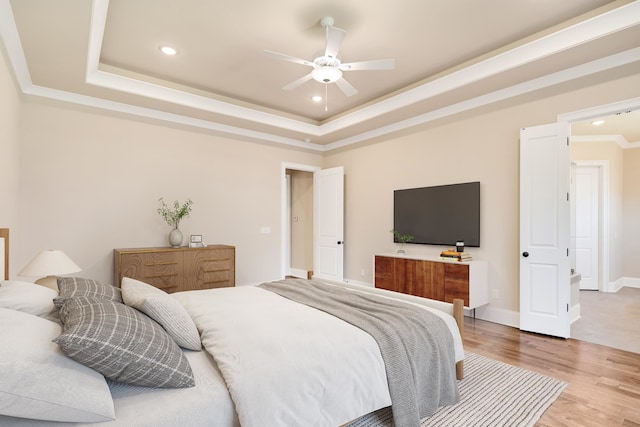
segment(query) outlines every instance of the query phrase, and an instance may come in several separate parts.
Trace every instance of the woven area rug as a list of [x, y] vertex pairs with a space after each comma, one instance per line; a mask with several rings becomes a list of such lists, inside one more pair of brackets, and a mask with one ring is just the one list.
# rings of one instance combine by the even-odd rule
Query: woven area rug
[[[465, 362], [464, 379], [458, 384], [461, 398], [458, 404], [441, 408], [432, 416], [421, 421], [421, 427], [433, 426], [462, 427], [485, 427], [489, 426], [522, 427], [534, 426], [536, 422], [567, 386], [565, 382], [469, 352], [465, 352]], [[392, 427], [391, 408], [384, 408], [348, 424], [348, 427]]]

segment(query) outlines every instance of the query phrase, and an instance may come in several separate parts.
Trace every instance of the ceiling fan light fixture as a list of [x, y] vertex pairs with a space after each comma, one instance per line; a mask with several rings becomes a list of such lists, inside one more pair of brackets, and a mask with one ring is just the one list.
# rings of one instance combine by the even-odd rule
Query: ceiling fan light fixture
[[321, 83], [333, 83], [338, 80], [342, 77], [342, 71], [336, 67], [326, 66], [322, 66], [314, 69], [311, 74], [313, 79]]
[[177, 50], [174, 48], [165, 45], [160, 47], [161, 52], [168, 56], [172, 56], [177, 54]]

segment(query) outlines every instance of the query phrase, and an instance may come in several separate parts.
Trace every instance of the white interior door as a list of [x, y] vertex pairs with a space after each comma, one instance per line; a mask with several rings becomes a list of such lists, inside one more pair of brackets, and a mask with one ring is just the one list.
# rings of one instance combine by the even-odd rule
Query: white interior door
[[599, 205], [599, 166], [578, 165], [576, 172], [576, 271], [581, 274], [580, 290], [599, 290], [599, 275], [598, 260], [599, 256], [598, 252], [599, 244], [598, 236], [599, 232], [599, 217], [598, 213]]
[[569, 127], [567, 122], [522, 129], [520, 135], [520, 329], [527, 331], [567, 338], [570, 334], [569, 312], [570, 286], [570, 260], [569, 255], [570, 233], [570, 210], [568, 197], [570, 181], [570, 153], [568, 141]]
[[344, 167], [335, 167], [314, 172], [314, 276], [330, 280], [343, 281], [344, 231]]

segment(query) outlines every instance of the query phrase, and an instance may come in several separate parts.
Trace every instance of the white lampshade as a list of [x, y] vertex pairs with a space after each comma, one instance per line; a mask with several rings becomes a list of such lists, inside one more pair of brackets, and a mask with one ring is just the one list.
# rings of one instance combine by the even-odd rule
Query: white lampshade
[[76, 264], [65, 254], [59, 250], [47, 250], [41, 252], [26, 265], [17, 275], [27, 277], [36, 277], [47, 276], [36, 281], [35, 283], [49, 287], [57, 291], [57, 275], [67, 274], [81, 271], [81, 268]]

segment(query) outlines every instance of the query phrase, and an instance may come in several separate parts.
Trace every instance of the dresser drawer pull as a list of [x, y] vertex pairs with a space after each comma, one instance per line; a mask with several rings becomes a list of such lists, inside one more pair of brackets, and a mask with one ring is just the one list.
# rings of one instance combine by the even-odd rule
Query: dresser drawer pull
[[145, 264], [145, 266], [149, 266], [164, 265], [171, 265], [178, 264], [178, 262], [160, 262], [158, 263], [151, 263]]
[[145, 276], [146, 279], [162, 278], [169, 277], [175, 277], [179, 275], [175, 274], [166, 274], [164, 275], [159, 275]]
[[223, 271], [229, 271], [232, 269], [228, 268], [223, 268], [221, 269], [212, 269], [202, 270], [206, 273], [209, 273]]

